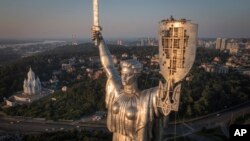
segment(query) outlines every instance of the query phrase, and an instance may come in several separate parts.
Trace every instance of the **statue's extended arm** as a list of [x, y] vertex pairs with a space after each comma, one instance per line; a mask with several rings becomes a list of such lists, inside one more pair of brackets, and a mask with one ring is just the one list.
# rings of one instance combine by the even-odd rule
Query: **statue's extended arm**
[[99, 49], [100, 59], [103, 67], [105, 71], [108, 78], [110, 79], [114, 79], [115, 81], [119, 81], [120, 79], [120, 78], [119, 74], [117, 70], [114, 66], [114, 65], [111, 54], [101, 34], [101, 32], [97, 31], [99, 32], [95, 32], [94, 35], [93, 40], [95, 40]]
[[106, 107], [109, 109], [111, 105], [111, 103], [110, 102], [119, 95], [119, 90], [121, 87], [121, 79], [118, 73], [118, 72], [114, 66], [112, 59], [111, 53], [106, 45], [104, 40], [99, 31], [94, 31], [93, 35], [93, 39], [99, 49], [99, 51], [101, 63], [105, 71], [108, 78], [108, 80], [106, 86], [106, 94], [105, 99]]
[[117, 77], [119, 76], [117, 71], [114, 66], [112, 61], [112, 57], [108, 48], [106, 45], [101, 33], [102, 28], [99, 25], [99, 15], [98, 0], [93, 0], [93, 20], [92, 35], [92, 39], [97, 47], [99, 48], [100, 57], [102, 65], [103, 66], [106, 73], [108, 77], [108, 78]]
[[102, 36], [101, 32], [102, 28], [99, 25], [98, 0], [93, 0], [93, 20], [92, 35], [92, 39], [97, 47], [99, 48], [99, 51], [101, 63], [105, 71], [108, 78], [106, 85], [106, 93], [105, 100], [106, 106], [109, 110], [110, 109], [112, 101], [119, 95], [119, 90], [121, 87], [121, 80], [118, 72], [114, 66], [111, 54]]

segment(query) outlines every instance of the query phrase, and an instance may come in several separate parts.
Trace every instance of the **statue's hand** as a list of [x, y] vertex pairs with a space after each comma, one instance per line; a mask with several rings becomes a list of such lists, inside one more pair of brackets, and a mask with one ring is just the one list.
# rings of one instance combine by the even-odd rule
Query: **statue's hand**
[[91, 37], [93, 42], [94, 41], [97, 39], [98, 35], [98, 31], [96, 31], [93, 27], [91, 31], [92, 35]]
[[92, 36], [92, 40], [95, 41], [100, 41], [98, 40], [102, 39], [101, 33], [100, 30], [101, 32], [101, 27], [99, 27], [93, 26], [91, 30]]

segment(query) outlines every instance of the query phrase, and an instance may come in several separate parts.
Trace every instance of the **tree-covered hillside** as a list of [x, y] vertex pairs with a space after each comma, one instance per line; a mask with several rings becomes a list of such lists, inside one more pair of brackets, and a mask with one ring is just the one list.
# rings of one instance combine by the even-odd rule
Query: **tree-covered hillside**
[[[220, 56], [222, 64], [226, 61], [229, 55], [212, 49], [198, 48], [195, 62], [193, 67], [188, 76], [192, 79], [188, 81], [184, 80], [182, 85], [180, 106], [178, 114], [183, 118], [191, 118], [204, 115], [242, 103], [250, 99], [250, 78], [237, 73], [230, 72], [226, 74], [209, 73], [198, 67], [204, 62], [211, 62], [215, 56]], [[100, 78], [96, 80], [93, 80], [86, 76], [83, 76], [83, 79], [70, 82], [68, 92], [65, 93], [59, 90], [49, 97], [42, 99], [29, 105], [19, 106], [14, 108], [6, 109], [5, 110], [8, 114], [35, 117], [44, 117], [48, 119], [78, 119], [83, 116], [94, 112], [98, 110], [105, 110], [104, 98], [105, 92], [104, 88], [105, 86], [106, 78], [103, 73]], [[51, 77], [53, 70], [57, 70], [61, 68], [62, 60], [68, 59], [72, 57], [80, 57], [85, 58], [98, 55], [98, 50], [91, 44], [84, 44], [77, 46], [69, 46], [61, 47], [49, 52], [40, 54], [20, 60], [12, 64], [0, 68], [0, 98], [11, 96], [14, 92], [22, 90], [23, 81], [29, 67], [31, 65], [34, 71], [40, 78], [43, 81], [47, 80]], [[131, 57], [134, 53], [140, 61], [144, 62], [144, 70], [150, 70], [158, 67], [150, 65], [150, 59], [145, 56], [154, 56], [158, 52], [157, 47], [121, 47], [111, 46], [111, 53], [116, 55], [119, 59], [122, 53], [128, 53]], [[157, 86], [160, 78], [161, 78], [159, 73], [150, 71], [145, 71], [139, 79], [139, 88], [144, 89]], [[65, 73], [70, 79], [76, 76], [72, 74]], [[48, 64], [48, 59], [52, 60]], [[57, 100], [52, 100], [53, 97]]]

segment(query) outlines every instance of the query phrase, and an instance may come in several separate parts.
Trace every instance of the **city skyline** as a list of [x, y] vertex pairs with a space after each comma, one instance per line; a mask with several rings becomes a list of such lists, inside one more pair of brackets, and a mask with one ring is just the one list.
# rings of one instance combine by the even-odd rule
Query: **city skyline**
[[[249, 5], [250, 5], [250, 1], [244, 0], [226, 0], [220, 1], [212, 0], [208, 1], [192, 0], [187, 1], [181, 0], [174, 1], [168, 0], [159, 0], [155, 1], [147, 0], [125, 0], [107, 0], [103, 1], [100, 1], [100, 25], [104, 27], [103, 33], [106, 38], [128, 38], [151, 37], [157, 37], [159, 22], [164, 19], [169, 18], [172, 14], [176, 19], [185, 18], [199, 24], [199, 31], [198, 36], [211, 38], [220, 37], [226, 38], [241, 37], [250, 37], [250, 28], [247, 26], [250, 25], [250, 19], [246, 18], [250, 12]], [[1, 26], [0, 27], [0, 38], [5, 39], [10, 38], [14, 39], [37, 38], [71, 38], [72, 34], [76, 34], [78, 38], [90, 38], [91, 34], [92, 18], [92, 0], [75, 0], [71, 1], [63, 0], [55, 0], [51, 1], [47, 0], [40, 1], [36, 0], [24, 0], [20, 1], [16, 0], [2, 0], [0, 7]]]

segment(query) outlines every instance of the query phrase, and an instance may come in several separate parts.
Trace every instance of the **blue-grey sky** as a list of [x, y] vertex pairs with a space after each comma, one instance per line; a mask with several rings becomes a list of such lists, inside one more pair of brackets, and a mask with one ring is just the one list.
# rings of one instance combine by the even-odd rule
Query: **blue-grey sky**
[[[250, 37], [250, 0], [100, 0], [100, 23], [103, 28], [103, 33], [106, 38], [122, 38], [145, 37], [157, 37], [158, 28], [158, 24], [160, 20], [168, 18], [171, 14], [176, 18], [184, 18], [192, 20], [192, 22], [199, 24], [199, 37]], [[90, 38], [90, 30], [92, 23], [92, 0], [0, 0], [0, 38], [71, 38], [71, 34], [76, 34], [78, 38]]]

